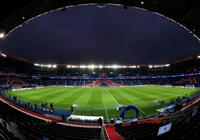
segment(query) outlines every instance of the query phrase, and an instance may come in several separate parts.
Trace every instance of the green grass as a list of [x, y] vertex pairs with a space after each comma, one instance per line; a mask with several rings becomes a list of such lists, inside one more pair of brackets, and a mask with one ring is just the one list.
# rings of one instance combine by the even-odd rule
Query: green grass
[[[94, 87], [90, 88], [70, 87], [66, 87], [58, 86], [56, 87], [47, 87], [39, 89], [35, 89], [23, 91], [14, 91], [4, 93], [9, 95], [15, 96], [19, 99], [30, 102], [35, 103], [41, 104], [43, 102], [53, 103], [55, 107], [65, 109], [69, 109], [72, 104], [76, 104], [79, 106], [75, 110], [74, 114], [82, 115], [97, 116], [104, 116], [105, 119], [115, 118], [119, 116], [119, 111], [116, 110], [116, 104], [129, 105], [135, 105], [139, 107], [142, 115], [146, 115], [156, 113], [156, 109], [161, 107], [160, 103], [155, 102], [155, 100], [164, 100], [166, 103], [175, 98], [179, 96], [182, 96], [190, 94], [198, 89], [177, 88], [173, 87], [150, 86], [132, 87], [117, 87], [119, 88], [111, 87]], [[134, 112], [129, 111], [125, 117], [134, 117]]]

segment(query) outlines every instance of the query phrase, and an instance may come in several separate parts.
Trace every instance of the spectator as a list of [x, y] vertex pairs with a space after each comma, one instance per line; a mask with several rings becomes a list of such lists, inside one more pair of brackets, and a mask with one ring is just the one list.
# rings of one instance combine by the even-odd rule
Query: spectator
[[54, 107], [52, 102], [50, 105], [50, 112], [54, 112]]

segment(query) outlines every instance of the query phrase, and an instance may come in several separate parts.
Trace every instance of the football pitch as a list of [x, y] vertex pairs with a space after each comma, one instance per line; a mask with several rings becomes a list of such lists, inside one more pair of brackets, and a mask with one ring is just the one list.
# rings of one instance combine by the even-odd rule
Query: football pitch
[[[104, 116], [105, 119], [109, 119], [119, 117], [120, 112], [117, 108], [117, 105], [135, 105], [140, 109], [141, 115], [147, 115], [151, 114], [156, 113], [156, 110], [162, 107], [159, 101], [164, 100], [167, 104], [173, 99], [186, 95], [191, 94], [198, 89], [184, 88], [169, 87], [155, 86], [149, 86], [127, 87], [91, 87], [87, 88], [77, 87], [73, 87], [55, 86], [53, 87], [46, 87], [38, 89], [34, 89], [21, 91], [13, 91], [7, 92], [4, 94], [15, 96], [19, 99], [29, 102], [34, 103], [40, 104], [46, 102], [53, 103], [55, 108], [70, 109], [71, 104], [76, 104], [77, 106], [75, 109], [74, 114], [80, 115], [95, 116]], [[134, 117], [134, 113], [130, 111], [125, 117]]]

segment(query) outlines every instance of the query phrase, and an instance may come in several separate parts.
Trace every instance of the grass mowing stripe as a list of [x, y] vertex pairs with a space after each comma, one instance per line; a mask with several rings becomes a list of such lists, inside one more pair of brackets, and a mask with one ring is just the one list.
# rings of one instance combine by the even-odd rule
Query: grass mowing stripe
[[68, 97], [69, 98], [65, 98], [68, 99], [65, 101], [69, 104], [72, 104], [74, 101], [75, 99], [76, 101], [76, 97], [77, 99], [80, 95], [81, 97], [82, 92], [78, 92], [81, 91], [81, 87], [80, 89], [76, 90], [76, 92]]
[[34, 90], [29, 90], [14, 92], [16, 91], [13, 92], [11, 91], [5, 94], [11, 94], [15, 96], [22, 97], [27, 97], [32, 95], [36, 96], [37, 95], [41, 95], [41, 93], [45, 93], [46, 91], [50, 91], [50, 89], [41, 90], [33, 89]]
[[106, 108], [106, 113], [109, 118], [111, 118], [114, 116], [112, 115], [117, 116], [118, 116], [118, 113], [116, 109], [116, 105], [118, 104], [117, 100], [111, 95], [110, 91], [107, 90], [107, 88], [103, 88], [102, 92], [101, 90], [102, 94], [102, 101]]
[[72, 89], [68, 88], [63, 92], [65, 93], [58, 94], [58, 96], [52, 99], [50, 99], [50, 101], [54, 101], [55, 103], [59, 103], [65, 101], [68, 97], [73, 95], [77, 92], [79, 92], [79, 89]]
[[[119, 92], [119, 90], [115, 89], [114, 89], [120, 96], [121, 94], [121, 98], [122, 97], [129, 101], [130, 103], [130, 105], [134, 105], [134, 101], [133, 101], [128, 98], [126, 97], [128, 96], [124, 96], [124, 94]], [[144, 115], [148, 114], [146, 113], [142, 110], [142, 109], [138, 107], [138, 108], [143, 114]]]
[[[135, 90], [134, 93], [130, 89], [126, 89], [122, 88], [121, 91], [124, 91], [120, 94], [128, 94], [132, 96], [134, 96], [132, 97], [137, 99], [138, 100], [134, 100], [134, 104], [136, 104], [139, 100], [139, 102], [146, 103], [148, 101], [146, 97], [145, 98], [143, 94], [145, 93], [135, 94]], [[131, 102], [129, 101], [129, 103], [133, 103]]]
[[[139, 99], [139, 101], [143, 101], [143, 103], [148, 103], [146, 102], [151, 101], [155, 100], [155, 98], [151, 98], [153, 97], [146, 95], [148, 94], [141, 91], [137, 90], [139, 89], [132, 91], [131, 89], [127, 88], [128, 89], [123, 88], [122, 90], [126, 92], [126, 93], [131, 95], [132, 96], [133, 96], [138, 99]], [[137, 102], [138, 101], [135, 102], [136, 104]]]
[[83, 115], [102, 116], [102, 115], [106, 118], [114, 118], [119, 116], [119, 111], [116, 110], [116, 105], [117, 103], [128, 105], [132, 104], [137, 106], [147, 114], [155, 113], [157, 108], [162, 107], [158, 103], [152, 102], [155, 100], [161, 100], [170, 101], [170, 99], [187, 94], [191, 94], [196, 89], [189, 89], [173, 88], [175, 87], [169, 88], [158, 86], [152, 86], [130, 87], [125, 87], [127, 88], [122, 87], [118, 88], [110, 87], [109, 88], [103, 87], [104, 88], [96, 87], [88, 88], [72, 87], [68, 87], [56, 86], [54, 87], [47, 87], [40, 89], [36, 89], [24, 91], [18, 91], [6, 93], [7, 94], [14, 95], [20, 99], [27, 101], [38, 103], [43, 102], [53, 102], [55, 107], [67, 109], [65, 108], [69, 107], [73, 103], [79, 104], [81, 106], [76, 109], [77, 110], [76, 114]]
[[104, 116], [105, 118], [106, 114], [106, 111], [104, 105], [104, 103], [102, 101], [102, 94], [98, 88], [92, 88], [93, 90], [91, 93], [90, 100], [89, 98], [88, 104], [89, 110], [87, 111], [89, 111], [91, 115], [95, 116], [96, 113], [97, 115], [98, 116]]
[[143, 100], [139, 100], [141, 99], [136, 96], [133, 96], [135, 95], [131, 93], [126, 91], [125, 90], [125, 93], [123, 89], [116, 89], [121, 95], [125, 97], [134, 104], [137, 102], [144, 103], [146, 103], [146, 99], [145, 101]]
[[112, 94], [110, 91], [111, 90], [106, 89], [106, 92], [111, 95], [114, 100], [116, 103], [116, 104], [120, 104], [117, 100]]
[[83, 90], [82, 95], [75, 100], [74, 101], [73, 103], [75, 104], [79, 103], [80, 105], [84, 105], [88, 104], [90, 98], [92, 94], [91, 91], [92, 93], [92, 89], [87, 89], [89, 90]]
[[49, 101], [48, 100], [57, 96], [59, 95], [57, 94], [65, 90], [61, 89], [59, 90], [55, 90], [47, 91], [43, 93], [39, 96], [39, 95], [34, 96], [34, 95], [30, 97], [30, 99], [37, 100], [44, 100], [45, 98], [45, 101]]
[[[134, 100], [134, 105], [138, 106], [143, 113], [147, 114], [155, 112], [157, 108], [159, 108], [158, 104], [152, 102], [154, 99], [155, 101], [155, 98], [157, 99], [159, 99], [155, 97], [153, 98], [149, 96], [151, 95], [146, 96], [146, 94], [149, 94], [146, 92], [139, 91], [139, 89], [135, 90], [134, 89], [134, 93], [130, 93], [130, 91], [129, 93], [130, 89], [123, 89], [121, 90], [128, 91], [128, 94], [129, 94], [137, 98], [138, 98], [135, 102]], [[143, 103], [140, 102], [143, 101]]]
[[91, 94], [88, 104], [89, 105], [98, 105], [96, 106], [101, 105], [102, 105], [102, 99], [101, 101], [102, 96], [101, 98], [101, 92], [98, 91], [98, 89], [93, 88], [93, 91], [91, 92], [92, 96]]
[[111, 90], [110, 91], [110, 92], [114, 98], [118, 101], [119, 104], [132, 104], [132, 102], [131, 102], [119, 93], [120, 92], [113, 89]]
[[57, 96], [57, 92], [58, 93], [61, 91], [59, 90], [54, 90], [50, 92], [48, 91], [47, 90], [45, 94], [45, 92], [40, 95], [39, 97], [39, 95], [33, 96], [35, 95], [30, 95], [30, 97], [28, 98], [23, 97], [26, 98], [23, 100], [31, 102], [40, 103], [46, 102], [50, 103], [49, 100], [49, 99], [53, 98]]

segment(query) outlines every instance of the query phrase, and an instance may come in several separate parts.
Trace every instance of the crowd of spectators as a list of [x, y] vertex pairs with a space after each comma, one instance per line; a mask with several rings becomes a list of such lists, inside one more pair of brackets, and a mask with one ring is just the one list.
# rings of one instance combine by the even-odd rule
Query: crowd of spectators
[[6, 95], [2, 95], [5, 97], [9, 100], [12, 101], [18, 105], [22, 106], [28, 109], [30, 109], [37, 112], [37, 111], [41, 112], [40, 111], [50, 112], [48, 113], [53, 113], [54, 111], [54, 107], [53, 103], [47, 103], [47, 102], [39, 104], [37, 103], [26, 102], [19, 99], [17, 99], [17, 97], [9, 95], [8, 96]]

